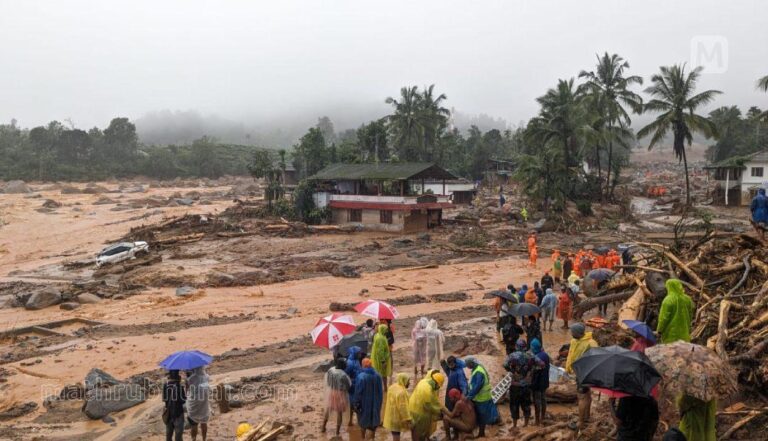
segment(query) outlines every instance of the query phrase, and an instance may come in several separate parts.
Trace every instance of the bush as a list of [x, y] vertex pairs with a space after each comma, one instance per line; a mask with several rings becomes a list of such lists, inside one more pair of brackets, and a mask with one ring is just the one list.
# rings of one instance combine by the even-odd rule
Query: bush
[[577, 210], [583, 215], [586, 216], [592, 216], [593, 214], [592, 208], [591, 206], [591, 202], [587, 200], [579, 200], [575, 202]]

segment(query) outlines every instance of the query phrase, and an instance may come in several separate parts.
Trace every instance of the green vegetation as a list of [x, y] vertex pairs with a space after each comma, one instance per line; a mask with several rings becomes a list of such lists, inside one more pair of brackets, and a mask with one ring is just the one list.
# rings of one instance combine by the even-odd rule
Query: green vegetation
[[27, 130], [17, 126], [15, 121], [5, 125], [0, 125], [0, 177], [5, 179], [42, 180], [91, 180], [140, 175], [163, 179], [179, 177], [205, 177], [214, 178], [224, 175], [247, 175], [249, 171], [247, 167], [256, 148], [251, 146], [220, 144], [211, 138], [203, 137], [188, 145], [146, 146], [140, 144], [137, 137], [135, 125], [126, 118], [114, 118], [104, 130], [93, 128], [88, 131], [66, 127], [57, 121]]

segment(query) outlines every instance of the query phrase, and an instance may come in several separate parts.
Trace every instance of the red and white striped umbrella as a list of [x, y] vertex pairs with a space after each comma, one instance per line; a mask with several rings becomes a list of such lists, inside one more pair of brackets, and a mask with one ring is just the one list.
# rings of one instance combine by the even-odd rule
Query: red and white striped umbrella
[[339, 313], [335, 313], [324, 317], [319, 320], [310, 334], [315, 345], [330, 349], [339, 343], [343, 336], [354, 331], [356, 326], [351, 316]]
[[390, 320], [399, 318], [399, 314], [396, 308], [388, 303], [376, 300], [368, 300], [355, 306], [355, 310], [361, 314], [370, 317], [378, 319], [390, 319]]

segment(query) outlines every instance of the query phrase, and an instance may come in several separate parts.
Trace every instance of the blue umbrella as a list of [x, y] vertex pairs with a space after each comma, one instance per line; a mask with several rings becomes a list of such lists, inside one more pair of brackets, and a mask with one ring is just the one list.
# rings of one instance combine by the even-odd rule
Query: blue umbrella
[[191, 351], [180, 351], [172, 354], [162, 361], [159, 366], [167, 370], [189, 370], [210, 364], [213, 358], [209, 355], [200, 351], [193, 350]]
[[623, 323], [627, 325], [629, 329], [633, 330], [635, 332], [641, 336], [656, 344], [656, 338], [654, 334], [652, 329], [645, 323], [641, 321], [633, 320], [623, 320]]

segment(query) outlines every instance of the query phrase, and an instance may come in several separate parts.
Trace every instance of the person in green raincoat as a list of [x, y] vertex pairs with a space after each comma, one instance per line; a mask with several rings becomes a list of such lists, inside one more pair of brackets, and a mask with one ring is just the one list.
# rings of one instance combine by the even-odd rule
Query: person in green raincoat
[[386, 394], [388, 383], [388, 379], [391, 374], [392, 366], [389, 361], [391, 356], [388, 341], [386, 335], [388, 329], [387, 325], [378, 325], [377, 332], [374, 337], [371, 352], [371, 360], [373, 368], [377, 371], [382, 378], [384, 391]]
[[688, 395], [682, 395], [677, 402], [679, 411], [681, 415], [681, 420], [679, 426], [680, 431], [685, 435], [688, 440], [703, 441], [716, 441], [716, 424], [717, 400], [704, 401]]
[[441, 404], [439, 398], [439, 391], [445, 381], [445, 376], [438, 371], [432, 370], [418, 383], [409, 399], [408, 409], [412, 420], [411, 432], [413, 441], [424, 441], [429, 440], [430, 436], [436, 431], [437, 425], [437, 421], [441, 419], [441, 413], [444, 408]]
[[681, 281], [676, 279], [670, 279], [666, 281], [667, 294], [664, 299], [661, 306], [658, 321], [657, 331], [661, 336], [662, 343], [671, 343], [680, 340], [690, 343], [690, 331], [693, 313], [694, 312], [692, 299], [684, 292]]

